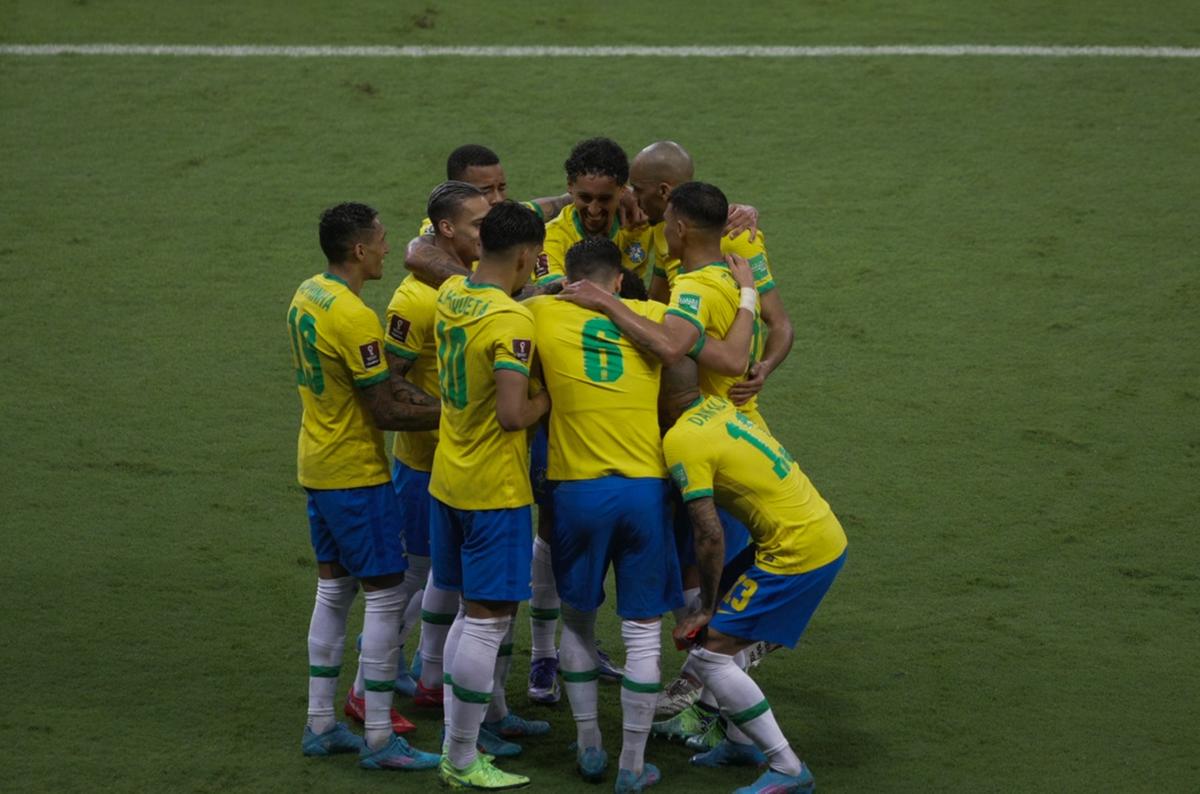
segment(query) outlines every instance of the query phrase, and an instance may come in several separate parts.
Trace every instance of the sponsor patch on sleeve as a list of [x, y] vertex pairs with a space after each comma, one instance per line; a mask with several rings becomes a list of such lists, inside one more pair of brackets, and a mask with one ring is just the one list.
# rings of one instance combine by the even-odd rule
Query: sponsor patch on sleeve
[[382, 360], [381, 355], [380, 343], [376, 340], [364, 345], [360, 345], [359, 349], [363, 364], [365, 369], [372, 369], [380, 365]]
[[748, 263], [751, 269], [756, 282], [761, 281], [769, 275], [765, 254], [760, 253], [750, 259]]
[[528, 364], [531, 351], [531, 340], [527, 339], [520, 339], [514, 338], [512, 341], [512, 349], [517, 359], [524, 363]]
[[680, 295], [678, 303], [680, 308], [692, 314], [698, 314], [700, 308], [701, 298], [699, 294], [689, 293], [685, 293]]
[[392, 339], [402, 343], [406, 342], [411, 324], [408, 320], [404, 319], [397, 315], [393, 315], [390, 320], [388, 334]]
[[677, 486], [682, 491], [686, 491], [688, 484], [688, 478], [684, 467], [682, 463], [676, 463], [670, 467], [670, 473]]

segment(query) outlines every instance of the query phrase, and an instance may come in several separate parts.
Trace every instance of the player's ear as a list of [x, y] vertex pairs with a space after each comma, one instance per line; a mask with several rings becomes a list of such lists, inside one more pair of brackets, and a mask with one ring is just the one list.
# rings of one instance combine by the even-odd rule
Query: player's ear
[[443, 218], [437, 223], [436, 230], [438, 236], [453, 237], [453, 226], [450, 220]]
[[618, 272], [615, 283], [614, 293], [619, 294], [623, 285], [624, 272]]
[[658, 186], [658, 191], [664, 202], [668, 199], [672, 190], [671, 185], [665, 182], [660, 182]]

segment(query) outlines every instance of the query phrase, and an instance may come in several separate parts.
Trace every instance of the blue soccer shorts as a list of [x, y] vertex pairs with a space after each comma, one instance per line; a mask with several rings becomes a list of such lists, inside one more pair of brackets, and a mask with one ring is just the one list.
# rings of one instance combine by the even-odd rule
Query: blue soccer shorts
[[683, 604], [679, 565], [673, 550], [667, 479], [606, 477], [589, 480], [556, 482], [552, 487], [553, 527], [551, 558], [558, 592], [562, 601], [581, 612], [596, 610], [605, 600], [604, 584], [610, 562], [615, 572], [618, 614], [625, 619], [654, 618]]
[[531, 596], [532, 534], [532, 506], [487, 510], [462, 510], [451, 507], [430, 496], [430, 528], [433, 578], [437, 587], [461, 593], [467, 600], [513, 602], [528, 600]]
[[[847, 555], [845, 550], [837, 559], [823, 566], [804, 573], [787, 575], [770, 573], [753, 564], [745, 568], [727, 589], [709, 626], [722, 634], [747, 640], [771, 642], [794, 648], [820, 603], [844, 564]], [[730, 578], [748, 555], [740, 555], [726, 570], [723, 580]]]
[[426, 557], [430, 556], [430, 497], [428, 491], [431, 474], [414, 469], [395, 459], [392, 470], [392, 481], [404, 521], [404, 539], [407, 554]]
[[408, 568], [401, 536], [404, 521], [391, 483], [383, 483], [375, 486], [345, 489], [306, 489], [311, 541], [317, 561], [322, 563], [337, 562], [357, 578], [369, 578], [401, 573]]

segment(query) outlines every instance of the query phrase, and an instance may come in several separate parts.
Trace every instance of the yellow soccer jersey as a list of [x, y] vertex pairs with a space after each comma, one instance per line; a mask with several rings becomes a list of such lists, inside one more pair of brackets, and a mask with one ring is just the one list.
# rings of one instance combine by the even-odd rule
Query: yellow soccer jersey
[[495, 369], [511, 369], [527, 375], [534, 349], [534, 324], [531, 312], [497, 287], [473, 284], [468, 277], [456, 276], [446, 280], [438, 292], [435, 329], [442, 410], [429, 492], [442, 502], [457, 509], [478, 510], [517, 507], [532, 504], [526, 431], [504, 431], [496, 418]]
[[[433, 235], [435, 231], [433, 224], [429, 218], [425, 217], [421, 222], [416, 236]], [[542, 208], [537, 202], [531, 201], [519, 202], [524, 206], [530, 209], [544, 222], [546, 222]]]
[[[749, 231], [745, 231], [732, 239], [725, 235], [721, 240], [721, 250], [723, 254], [735, 254], [747, 259], [754, 275], [756, 287], [760, 295], [774, 289], [776, 285], [770, 270], [763, 231], [759, 229], [753, 243], [749, 239]], [[669, 256], [664, 231], [664, 224], [660, 222], [652, 227], [652, 242], [655, 260], [653, 274], [667, 279], [668, 287], [672, 288], [680, 267], [680, 261]]]
[[[634, 478], [664, 478], [666, 474], [662, 459], [657, 404], [661, 366], [656, 357], [640, 352], [605, 315], [545, 295], [525, 302], [535, 318], [535, 340], [545, 384], [551, 398], [547, 479], [554, 480], [587, 480], [612, 475]], [[659, 323], [667, 307], [658, 302], [625, 300], [625, 304], [636, 313]]]
[[[385, 350], [412, 362], [406, 378], [428, 394], [436, 397], [439, 393], [434, 328], [437, 297], [436, 289], [409, 275], [396, 290], [387, 308]], [[395, 432], [393, 452], [396, 459], [413, 469], [425, 472], [431, 471], [438, 436], [436, 431]]]
[[374, 312], [338, 277], [327, 273], [312, 277], [301, 284], [293, 298], [287, 314], [296, 381], [303, 409], [298, 445], [298, 479], [303, 487], [317, 489], [341, 489], [371, 486], [390, 481], [383, 435], [356, 389], [384, 381], [390, 376], [383, 354], [382, 329]]
[[720, 397], [701, 398], [682, 415], [663, 440], [666, 464], [685, 501], [709, 496], [746, 525], [757, 547], [756, 564], [766, 571], [779, 574], [801, 574], [836, 560], [848, 545], [844, 530], [828, 505], [781, 444], [766, 431], [738, 412], [732, 404]]
[[[540, 262], [532, 275], [533, 282], [543, 284], [565, 277], [565, 256], [570, 247], [588, 236], [573, 204], [564, 208], [557, 217], [546, 224], [546, 236], [544, 244], [545, 262]], [[644, 276], [648, 261], [651, 232], [649, 227], [629, 231], [621, 227], [615, 216], [607, 236], [622, 250], [622, 264], [640, 277]]]
[[[701, 342], [710, 335], [723, 340], [735, 320], [740, 300], [740, 290], [727, 265], [722, 261], [708, 264], [689, 272], [680, 272], [672, 290], [668, 314], [679, 316], [693, 324], [701, 332]], [[721, 375], [701, 366], [699, 376], [701, 392], [706, 395], [727, 397], [731, 387], [744, 377]], [[750, 352], [751, 364], [761, 358], [763, 343], [760, 320], [756, 315]], [[757, 419], [757, 397], [740, 406], [739, 410]]]

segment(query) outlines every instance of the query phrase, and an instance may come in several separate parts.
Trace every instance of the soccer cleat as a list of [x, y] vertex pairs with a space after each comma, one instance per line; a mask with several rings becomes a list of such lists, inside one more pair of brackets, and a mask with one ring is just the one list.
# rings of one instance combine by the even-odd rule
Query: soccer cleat
[[614, 664], [606, 652], [601, 648], [597, 642], [595, 648], [596, 654], [599, 662], [598, 671], [600, 676], [612, 680], [619, 681], [624, 676], [624, 669]]
[[[347, 694], [347, 698], [343, 711], [346, 716], [361, 724], [365, 721], [365, 696], [356, 696], [352, 688]], [[416, 726], [402, 715], [393, 707], [390, 712], [390, 717], [394, 734], [400, 734], [410, 733], [415, 730]]]
[[666, 719], [674, 716], [691, 706], [698, 700], [702, 690], [702, 686], [690, 677], [681, 675], [669, 684], [659, 695], [656, 704], [656, 716], [662, 719]]
[[813, 776], [807, 766], [802, 765], [800, 776], [792, 776], [771, 770], [767, 770], [750, 786], [736, 789], [733, 794], [807, 794], [814, 791], [815, 782]]
[[444, 702], [444, 691], [441, 686], [430, 689], [426, 688], [418, 679], [412, 697], [415, 706], [426, 708], [443, 708]]
[[444, 785], [453, 789], [462, 789], [471, 788], [489, 790], [500, 790], [520, 788], [529, 785], [530, 781], [528, 777], [505, 772], [499, 769], [483, 756], [479, 756], [465, 769], [457, 769], [450, 762], [448, 756], [443, 756], [439, 766], [439, 776]]
[[302, 754], [309, 757], [322, 757], [341, 753], [360, 752], [365, 746], [362, 738], [352, 732], [344, 723], [338, 722], [333, 727], [321, 734], [314, 733], [309, 726], [305, 727], [302, 738]]
[[704, 767], [737, 766], [759, 766], [767, 763], [767, 758], [759, 749], [752, 744], [736, 743], [726, 738], [722, 740], [714, 747], [706, 752], [692, 756], [689, 762], [693, 765]]
[[698, 703], [680, 712], [671, 719], [652, 723], [650, 734], [673, 741], [684, 742], [688, 737], [702, 734], [708, 729], [710, 724], [718, 718], [718, 712], [710, 711]]
[[529, 699], [540, 704], [551, 705], [557, 703], [561, 697], [561, 693], [557, 677], [559, 661], [557, 657], [544, 657], [532, 661], [529, 676], [529, 683], [527, 692]]
[[364, 745], [360, 753], [359, 766], [364, 769], [413, 771], [436, 768], [440, 762], [439, 755], [418, 750], [410, 746], [404, 738], [393, 734], [387, 744], [375, 751]]
[[546, 735], [550, 729], [550, 725], [547, 721], [539, 720], [527, 720], [510, 711], [505, 717], [498, 721], [482, 723], [482, 728], [498, 736], [505, 738], [530, 737]]
[[515, 757], [523, 751], [521, 745], [506, 740], [492, 731], [481, 726], [477, 739], [477, 749], [481, 752], [494, 757]]
[[726, 737], [725, 725], [720, 718], [712, 721], [703, 733], [688, 737], [684, 741], [685, 745], [690, 749], [702, 752], [710, 750], [719, 745]]
[[602, 780], [608, 767], [608, 756], [601, 748], [590, 747], [576, 753], [576, 763], [578, 771], [584, 780], [588, 782], [598, 782]]
[[403, 651], [401, 651], [397, 668], [397, 672], [394, 682], [394, 690], [404, 696], [412, 696], [415, 691], [417, 682], [413, 675], [409, 670]]
[[643, 773], [639, 776], [635, 776], [631, 770], [624, 769], [619, 770], [614, 789], [616, 794], [635, 794], [661, 781], [662, 777], [661, 772], [653, 764], [645, 763], [643, 767]]

